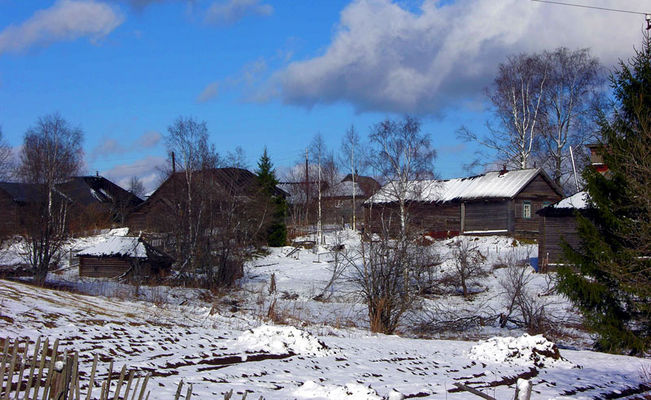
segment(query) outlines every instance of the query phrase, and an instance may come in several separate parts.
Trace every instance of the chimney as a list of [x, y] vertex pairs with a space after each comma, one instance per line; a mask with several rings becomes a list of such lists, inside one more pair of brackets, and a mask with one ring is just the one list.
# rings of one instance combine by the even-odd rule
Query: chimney
[[591, 164], [596, 170], [602, 174], [606, 173], [608, 170], [608, 166], [604, 162], [603, 157], [603, 153], [604, 149], [602, 144], [588, 144], [587, 146], [590, 150], [590, 158]]
[[501, 176], [507, 173], [508, 172], [506, 164], [503, 164], [502, 170], [499, 172], [499, 176]]

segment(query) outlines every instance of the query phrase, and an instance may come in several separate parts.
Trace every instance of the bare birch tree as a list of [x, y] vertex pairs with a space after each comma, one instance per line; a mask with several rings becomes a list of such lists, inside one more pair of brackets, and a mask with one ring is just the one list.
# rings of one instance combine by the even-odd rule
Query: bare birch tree
[[12, 152], [11, 148], [4, 139], [2, 134], [2, 130], [0, 126], [0, 180], [4, 180], [9, 179], [12, 175], [14, 169], [12, 164]]
[[382, 211], [375, 213], [371, 202], [368, 213], [370, 220], [381, 219], [373, 231], [373, 240], [363, 240], [358, 261], [353, 263], [352, 279], [367, 305], [371, 330], [390, 334], [397, 328], [402, 318], [418, 301], [422, 288], [430, 285], [424, 281], [435, 264], [436, 257], [431, 248], [422, 247], [416, 239], [418, 231], [410, 229], [408, 203], [413, 193], [413, 184], [416, 180], [433, 177], [433, 160], [436, 152], [431, 148], [429, 137], [421, 132], [420, 122], [412, 117], [406, 116], [401, 120], [396, 121], [388, 119], [373, 126], [370, 136], [372, 154], [369, 155], [370, 167], [379, 173], [386, 183], [382, 190], [391, 199], [389, 207], [398, 206], [399, 220], [399, 236], [395, 239], [391, 216], [386, 217]]
[[51, 114], [41, 118], [25, 133], [18, 172], [21, 181], [32, 185], [37, 196], [33, 205], [34, 209], [27, 221], [26, 238], [29, 249], [28, 259], [34, 271], [34, 276], [36, 284], [43, 284], [51, 263], [56, 260], [60, 249], [67, 236], [68, 200], [56, 190], [55, 186], [72, 176], [79, 173], [83, 162], [83, 154], [81, 148], [82, 132], [79, 128], [73, 127], [58, 114]]
[[435, 150], [431, 148], [431, 143], [429, 137], [421, 132], [421, 124], [419, 120], [410, 116], [405, 116], [402, 120], [398, 121], [387, 119], [373, 126], [371, 133], [369, 137], [372, 148], [369, 161], [374, 169], [379, 173], [386, 183], [383, 189], [397, 202], [399, 208], [400, 232], [402, 239], [406, 237], [408, 218], [407, 202], [414, 185], [414, 181], [433, 177], [433, 161], [436, 156]]
[[169, 152], [174, 154], [173, 158], [178, 165], [182, 179], [183, 188], [178, 188], [185, 198], [175, 203], [176, 213], [181, 219], [175, 230], [176, 242], [176, 253], [184, 258], [180, 261], [180, 270], [185, 271], [187, 269], [196, 270], [202, 267], [198, 258], [200, 237], [202, 232], [207, 203], [203, 195], [209, 192], [209, 188], [199, 184], [195, 179], [204, 179], [207, 175], [201, 174], [202, 170], [216, 167], [218, 160], [218, 156], [208, 142], [208, 130], [205, 122], [201, 122], [189, 117], [179, 117], [168, 128], [168, 133], [165, 139]]
[[318, 198], [317, 207], [317, 252], [320, 245], [321, 247], [323, 234], [322, 229], [322, 201], [323, 179], [324, 177], [322, 165], [327, 151], [325, 143], [321, 134], [317, 133], [314, 137], [310, 146], [310, 151], [314, 160], [316, 160], [318, 166], [317, 173], [317, 194]]
[[548, 66], [539, 54], [521, 54], [517, 56], [512, 56], [499, 66], [499, 70], [492, 87], [487, 90], [487, 95], [492, 104], [497, 121], [497, 125], [487, 123], [487, 135], [479, 136], [465, 127], [461, 127], [457, 133], [460, 138], [469, 141], [474, 141], [497, 153], [498, 159], [515, 169], [525, 169], [529, 167], [529, 162], [533, 152], [544, 105], [543, 99], [549, 75]]
[[360, 144], [360, 138], [352, 124], [346, 133], [343, 139], [341, 147], [343, 158], [343, 162], [350, 169], [352, 184], [352, 201], [351, 205], [352, 217], [352, 222], [351, 220], [353, 230], [356, 230], [357, 215], [356, 214], [356, 184], [361, 156], [359, 148]]
[[545, 52], [542, 56], [548, 71], [548, 81], [544, 88], [544, 117], [541, 121], [541, 129], [542, 133], [540, 137], [542, 144], [539, 157], [554, 180], [560, 186], [564, 185], [571, 172], [568, 147], [573, 145], [576, 150], [581, 150], [595, 128], [591, 120], [593, 106], [598, 106], [602, 99], [605, 80], [598, 59], [591, 56], [588, 49], [572, 51], [566, 48], [562, 47], [550, 52]]
[[135, 176], [133, 176], [130, 180], [129, 187], [128, 191], [135, 196], [141, 199], [143, 199], [146, 193], [146, 190], [142, 181], [139, 177]]

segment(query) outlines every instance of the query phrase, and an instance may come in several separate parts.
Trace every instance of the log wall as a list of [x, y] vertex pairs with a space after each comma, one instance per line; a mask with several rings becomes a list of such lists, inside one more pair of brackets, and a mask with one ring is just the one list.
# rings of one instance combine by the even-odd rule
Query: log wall
[[495, 202], [481, 201], [465, 202], [465, 215], [464, 232], [481, 231], [491, 231], [508, 230], [509, 224], [508, 201], [499, 201]]
[[562, 216], [541, 216], [540, 227], [541, 233], [538, 246], [539, 262], [540, 266], [558, 264], [563, 262], [563, 253], [562, 244], [563, 240], [571, 246], [575, 248], [580, 244], [580, 239], [577, 229], [576, 217], [573, 215], [564, 215]]
[[79, 269], [79, 275], [81, 276], [99, 278], [113, 278], [121, 275], [127, 272], [131, 267], [129, 258], [115, 257], [100, 257], [80, 256]]

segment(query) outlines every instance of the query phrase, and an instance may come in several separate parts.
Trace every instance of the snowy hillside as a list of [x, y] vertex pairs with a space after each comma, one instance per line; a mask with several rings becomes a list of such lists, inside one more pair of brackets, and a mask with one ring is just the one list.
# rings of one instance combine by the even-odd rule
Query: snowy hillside
[[37, 288], [0, 280], [1, 315], [0, 328], [3, 336], [36, 338], [38, 334], [60, 339], [63, 348], [80, 350], [83, 369], [87, 371], [92, 354], [98, 353], [103, 361], [114, 360], [116, 371], [124, 364], [154, 373], [151, 387], [159, 398], [171, 398], [180, 378], [193, 384], [196, 398], [212, 398], [231, 389], [240, 392], [248, 390], [269, 399], [315, 398], [328, 399], [379, 399], [395, 390], [408, 397], [461, 399], [474, 397], [454, 389], [454, 382], [467, 383], [499, 398], [511, 398], [517, 376], [530, 377], [534, 385], [534, 398], [591, 398], [631, 387], [638, 387], [643, 360], [630, 357], [609, 355], [587, 351], [559, 350], [563, 360], [540, 363], [526, 354], [533, 340], [525, 338], [508, 343], [512, 351], [504, 353], [504, 343], [494, 346], [489, 343], [475, 348], [475, 342], [413, 339], [371, 334], [357, 329], [339, 329], [315, 325], [299, 329], [294, 327], [261, 325], [261, 321], [246, 316], [215, 312], [208, 307], [156, 306], [150, 303], [121, 301]]
[[[426, 296], [417, 309], [405, 317], [398, 329], [401, 337], [369, 334], [367, 311], [350, 279], [353, 272], [345, 269], [333, 280], [334, 259], [333, 244], [345, 249], [351, 258], [359, 245], [359, 236], [350, 230], [326, 236], [326, 245], [317, 252], [290, 247], [271, 249], [269, 254], [250, 260], [239, 290], [213, 294], [204, 290], [142, 286], [138, 288], [109, 280], [80, 278], [74, 265], [67, 265], [48, 277], [49, 284], [94, 296], [44, 289], [0, 280], [0, 336], [60, 338], [62, 347], [81, 351], [82, 368], [88, 370], [93, 354], [100, 354], [105, 374], [110, 359], [118, 371], [124, 364], [153, 374], [151, 387], [159, 398], [171, 398], [180, 380], [194, 384], [193, 398], [214, 398], [232, 389], [236, 392], [250, 391], [267, 399], [377, 399], [393, 397], [440, 399], [472, 399], [476, 396], [455, 389], [454, 383], [465, 383], [499, 399], [512, 399], [518, 377], [532, 380], [535, 399], [562, 398], [624, 398], [639, 391], [644, 363], [651, 364], [648, 360], [586, 351], [592, 339], [576, 328], [581, 320], [566, 301], [549, 290], [550, 276], [534, 273], [530, 267], [522, 267], [533, 299], [558, 323], [553, 339], [561, 349], [541, 336], [525, 336], [525, 331], [509, 320], [503, 329], [495, 318], [506, 309], [501, 284], [508, 273], [505, 262], [535, 258], [535, 246], [500, 237], [468, 238], [481, 255], [483, 274], [469, 284], [470, 295], [465, 299], [448, 277], [454, 267], [453, 252], [455, 239], [437, 242], [424, 248], [440, 255], [440, 265], [436, 268], [437, 292]], [[109, 242], [113, 236], [126, 233], [116, 232], [75, 240], [66, 248], [75, 251]], [[14, 246], [15, 256], [5, 252], [5, 257], [19, 259], [20, 246]], [[277, 291], [269, 292], [272, 279]]]

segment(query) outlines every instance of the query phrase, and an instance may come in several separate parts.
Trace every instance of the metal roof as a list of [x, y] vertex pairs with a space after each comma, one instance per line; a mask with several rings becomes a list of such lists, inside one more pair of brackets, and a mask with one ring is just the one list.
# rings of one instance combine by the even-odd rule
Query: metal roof
[[[495, 199], [513, 198], [539, 174], [544, 174], [541, 168], [510, 171], [499, 171], [489, 172], [485, 174], [471, 177], [446, 180], [425, 180], [408, 182], [405, 189], [407, 201], [438, 202], [446, 202], [458, 200]], [[395, 180], [383, 186], [378, 192], [367, 201], [375, 204], [388, 203], [397, 201], [397, 195], [403, 188]], [[559, 190], [555, 188], [557, 192], [561, 194]], [[546, 180], [551, 183], [548, 177]]]

